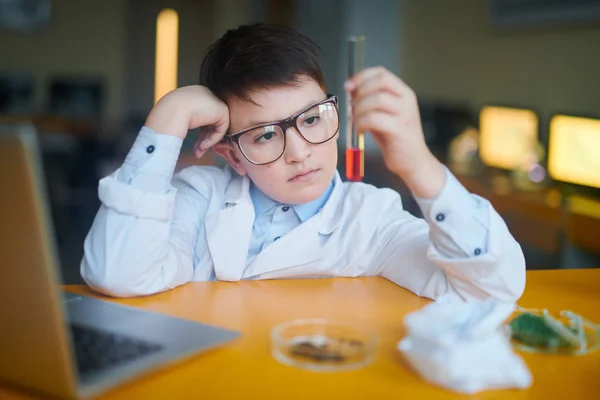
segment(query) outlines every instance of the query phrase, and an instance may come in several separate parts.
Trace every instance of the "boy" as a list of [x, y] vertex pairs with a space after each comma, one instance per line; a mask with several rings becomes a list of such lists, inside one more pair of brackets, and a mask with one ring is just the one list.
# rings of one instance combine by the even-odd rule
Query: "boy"
[[[122, 167], [99, 183], [99, 195], [102, 205], [85, 242], [85, 253], [81, 267], [82, 276], [92, 288], [113, 296], [139, 296], [165, 291], [190, 281], [260, 279], [336, 276], [354, 277], [378, 274], [421, 296], [435, 298], [452, 291], [466, 300], [493, 297], [514, 302], [524, 290], [525, 269], [522, 251], [488, 201], [469, 194], [425, 146], [415, 94], [397, 77], [382, 68], [367, 68], [344, 85], [353, 100], [353, 116], [357, 129], [370, 132], [381, 149], [386, 167], [405, 181], [417, 199], [426, 219], [419, 219], [404, 211], [398, 193], [361, 183], [344, 183], [336, 171], [339, 122], [337, 98], [326, 94], [324, 78], [316, 56], [316, 44], [292, 29], [259, 24], [228, 31], [208, 52], [201, 66], [201, 86], [182, 87], [166, 95], [155, 105]], [[201, 134], [195, 148], [197, 158], [210, 149], [226, 159], [229, 166], [222, 170], [215, 167], [190, 167], [172, 177], [182, 142], [189, 129], [201, 127]]]

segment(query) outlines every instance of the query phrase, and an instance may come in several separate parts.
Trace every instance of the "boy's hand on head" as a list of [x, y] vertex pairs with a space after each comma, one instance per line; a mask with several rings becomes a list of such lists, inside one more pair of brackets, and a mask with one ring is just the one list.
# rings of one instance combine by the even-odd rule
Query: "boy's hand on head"
[[226, 104], [214, 95], [208, 88], [198, 85], [193, 85], [179, 88], [163, 96], [156, 104], [147, 118], [145, 125], [156, 132], [176, 136], [184, 139], [190, 129], [200, 128], [200, 133], [195, 145], [195, 154], [199, 159], [209, 149], [223, 138], [229, 126], [229, 110]]
[[425, 142], [416, 95], [413, 90], [394, 74], [382, 67], [365, 68], [346, 82], [345, 87], [352, 99], [352, 117], [357, 131], [370, 132], [381, 150], [386, 167], [392, 172], [401, 177], [417, 197], [432, 198], [440, 193], [445, 183], [445, 173], [441, 164], [430, 151]]

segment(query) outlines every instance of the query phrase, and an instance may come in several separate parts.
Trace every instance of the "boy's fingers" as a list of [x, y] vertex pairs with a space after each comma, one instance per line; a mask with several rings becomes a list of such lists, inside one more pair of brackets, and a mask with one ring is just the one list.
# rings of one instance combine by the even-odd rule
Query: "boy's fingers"
[[383, 73], [384, 67], [370, 67], [365, 69], [364, 69], [348, 79], [344, 85], [346, 90], [351, 91], [355, 90], [359, 86], [367, 80], [377, 76]]
[[355, 123], [357, 131], [366, 132], [370, 132], [375, 135], [379, 133], [388, 134], [386, 133], [392, 132], [396, 128], [397, 124], [394, 119], [390, 114], [382, 112], [377, 111], [366, 114], [356, 120]]
[[200, 150], [205, 151], [214, 145], [220, 142], [225, 135], [227, 131], [228, 125], [228, 121], [219, 121], [215, 124], [209, 127], [205, 127], [201, 129], [206, 129], [207, 136], [202, 139], [199, 145]]
[[354, 98], [359, 98], [370, 94], [377, 91], [384, 90], [396, 95], [402, 97], [408, 93], [411, 93], [411, 89], [398, 77], [383, 67], [374, 67], [363, 70], [349, 80], [345, 86], [352, 94]]
[[357, 88], [352, 94], [353, 99], [360, 99], [374, 94], [383, 92], [392, 94], [394, 97], [399, 98], [406, 96], [405, 92], [402, 86], [397, 82], [392, 79], [386, 78], [375, 78], [364, 82], [365, 83]]
[[400, 98], [406, 96], [406, 89], [399, 79], [395, 76], [391, 74], [382, 74], [364, 81], [352, 94], [353, 97], [359, 99], [363, 97], [368, 96], [374, 93], [383, 91], [388, 92]]
[[193, 147], [194, 151], [194, 154], [196, 158], [200, 158], [205, 152], [200, 149], [201, 139], [201, 137], [198, 137]]
[[352, 108], [353, 118], [358, 119], [365, 114], [375, 111], [378, 111], [394, 115], [400, 114], [403, 106], [402, 99], [388, 92], [376, 92], [360, 99], [354, 103]]
[[203, 150], [207, 150], [211, 147], [220, 142], [224, 135], [224, 133], [216, 131], [213, 131], [209, 136], [201, 141], [200, 145], [200, 149]]
[[196, 158], [200, 158], [207, 152], [202, 150], [201, 150], [197, 148], [195, 150], [195, 156]]

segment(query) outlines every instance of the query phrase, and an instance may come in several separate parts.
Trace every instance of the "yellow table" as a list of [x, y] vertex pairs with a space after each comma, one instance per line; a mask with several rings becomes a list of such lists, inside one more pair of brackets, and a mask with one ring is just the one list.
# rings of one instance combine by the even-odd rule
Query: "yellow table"
[[[242, 336], [230, 345], [198, 356], [191, 360], [152, 374], [106, 394], [103, 398], [110, 399], [255, 398], [268, 399], [317, 398], [340, 399], [361, 398], [420, 399], [457, 398], [461, 396], [428, 384], [410, 370], [395, 346], [405, 334], [403, 318], [406, 313], [419, 309], [428, 302], [381, 278], [340, 279], [308, 280], [191, 283], [169, 292], [149, 297], [114, 301], [158, 312], [242, 331]], [[338, 321], [367, 325], [380, 333], [380, 344], [375, 362], [361, 370], [339, 373], [322, 373], [308, 372], [280, 364], [270, 356], [270, 329], [277, 324], [295, 318], [322, 317]], [[489, 391], [470, 397], [490, 399], [573, 399], [600, 398], [600, 351], [586, 356], [555, 356], [521, 353], [534, 377], [533, 387], [523, 391]], [[547, 308], [552, 312], [569, 309], [582, 314], [589, 319], [600, 322], [600, 270], [560, 270], [556, 271], [531, 271], [527, 273], [527, 290], [518, 305], [530, 308]], [[0, 399], [29, 399], [33, 397], [0, 388]], [[67, 287], [81, 293], [91, 293], [84, 287]]]

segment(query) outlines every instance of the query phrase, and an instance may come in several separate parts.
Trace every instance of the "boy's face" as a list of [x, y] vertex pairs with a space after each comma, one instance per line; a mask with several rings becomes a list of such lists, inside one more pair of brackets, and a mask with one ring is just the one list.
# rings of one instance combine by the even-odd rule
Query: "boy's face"
[[[337, 132], [334, 138], [321, 144], [311, 144], [304, 140], [293, 127], [289, 127], [285, 133], [286, 137], [285, 149], [281, 157], [272, 163], [261, 165], [256, 165], [247, 160], [241, 152], [238, 146], [234, 144], [227, 150], [219, 152], [241, 176], [247, 174], [257, 187], [274, 200], [286, 204], [302, 204], [316, 199], [323, 194], [335, 175], [337, 164]], [[230, 122], [229, 131], [235, 133], [258, 124], [283, 120], [314, 104], [326, 99], [326, 94], [314, 80], [308, 79], [297, 86], [283, 86], [253, 92], [250, 97], [253, 103], [237, 98], [229, 99]], [[307, 124], [314, 123], [313, 120], [308, 120]]]

